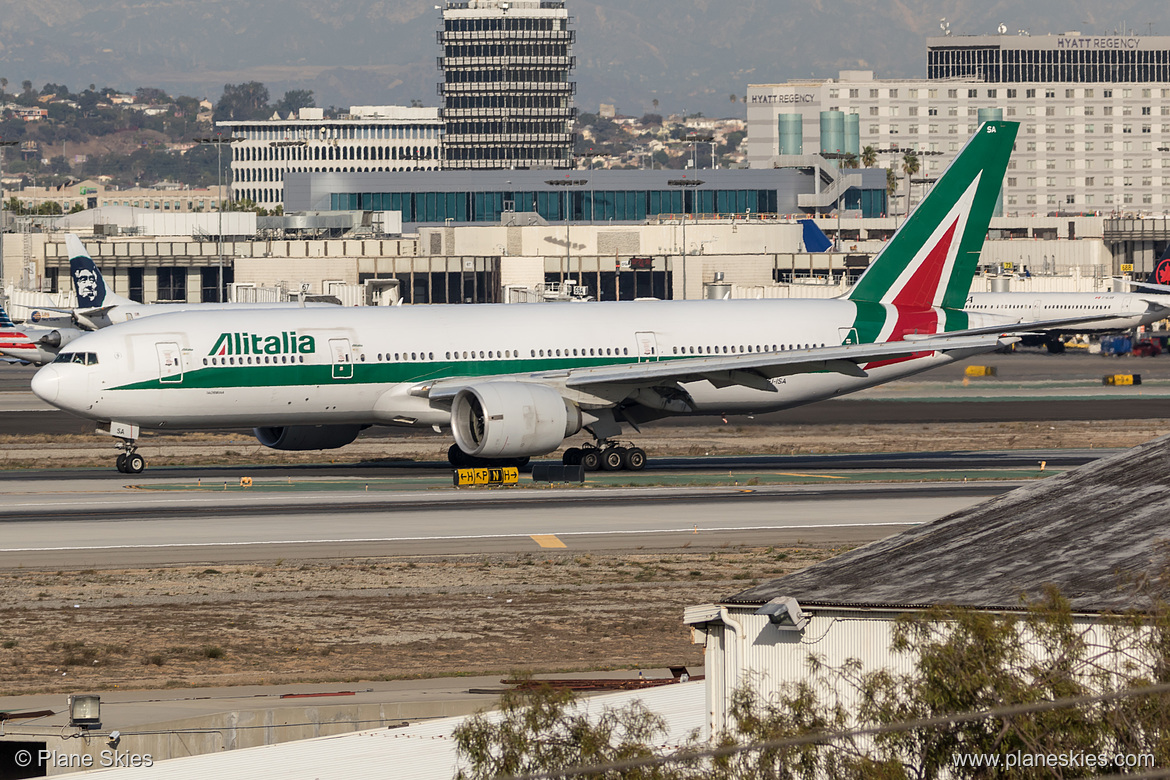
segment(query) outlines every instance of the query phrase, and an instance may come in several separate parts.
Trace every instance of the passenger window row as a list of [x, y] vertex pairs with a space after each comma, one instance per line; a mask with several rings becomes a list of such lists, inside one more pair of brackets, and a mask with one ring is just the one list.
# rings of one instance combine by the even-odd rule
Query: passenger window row
[[826, 343], [812, 344], [771, 345], [770, 349], [768, 345], [726, 346], [705, 346], [673, 347], [673, 354], [689, 355], [716, 354], [736, 354], [774, 352], [826, 347]]
[[272, 356], [260, 356], [220, 357], [203, 358], [203, 366], [247, 365], [301, 363], [305, 362], [303, 354], [291, 356], [286, 355]]

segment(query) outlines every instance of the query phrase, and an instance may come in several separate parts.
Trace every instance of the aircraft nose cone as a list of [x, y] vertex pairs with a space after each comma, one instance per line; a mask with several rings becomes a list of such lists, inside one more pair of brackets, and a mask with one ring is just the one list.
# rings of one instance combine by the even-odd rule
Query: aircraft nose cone
[[44, 401], [51, 404], [55, 402], [58, 396], [60, 388], [60, 372], [56, 366], [50, 365], [42, 368], [32, 377], [31, 388], [35, 395]]

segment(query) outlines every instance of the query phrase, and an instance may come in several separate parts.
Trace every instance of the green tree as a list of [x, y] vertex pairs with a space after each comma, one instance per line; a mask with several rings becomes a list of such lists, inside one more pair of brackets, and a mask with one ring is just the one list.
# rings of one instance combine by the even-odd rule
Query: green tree
[[[665, 722], [638, 702], [621, 709], [607, 709], [599, 715], [591, 718], [573, 708], [574, 696], [569, 692], [543, 686], [530, 692], [508, 691], [501, 697], [497, 719], [481, 714], [469, 719], [455, 729], [453, 736], [459, 755], [466, 767], [457, 771], [456, 780], [491, 780], [497, 777], [651, 757], [662, 753], [652, 745], [665, 734]], [[621, 777], [633, 780], [671, 780], [691, 777], [685, 764], [622, 772]]]
[[871, 145], [866, 145], [861, 151], [861, 155], [860, 159], [862, 167], [867, 168], [871, 168], [875, 166], [877, 161], [877, 150]]
[[314, 107], [315, 104], [312, 90], [290, 90], [285, 92], [284, 96], [275, 104], [274, 109], [284, 117], [291, 113], [296, 113], [299, 109], [309, 107]]
[[902, 170], [905, 175], [907, 191], [906, 196], [905, 212], [908, 216], [910, 212], [910, 202], [912, 177], [920, 171], [920, 164], [919, 159], [913, 151], [908, 151], [903, 156]]
[[139, 104], [159, 104], [172, 102], [170, 96], [163, 90], [159, 88], [149, 87], [138, 87], [135, 92], [135, 102]]
[[62, 155], [56, 155], [49, 161], [49, 171], [54, 174], [67, 175], [71, 173], [71, 167], [66, 158]]
[[[835, 667], [810, 654], [804, 678], [763, 695], [746, 686], [733, 694], [729, 709], [731, 727], [703, 747], [693, 739], [676, 755], [654, 746], [663, 734], [663, 721], [637, 704], [587, 719], [571, 707], [571, 695], [549, 689], [504, 695], [498, 720], [481, 715], [464, 723], [453, 735], [465, 768], [456, 776], [462, 780], [598, 766], [630, 759], [654, 759], [654, 766], [595, 773], [589, 777], [682, 780], [862, 779], [1087, 777], [1102, 774], [1102, 767], [1087, 766], [989, 771], [984, 767], [955, 765], [957, 755], [1151, 754], [1156, 767], [1170, 764], [1170, 693], [1117, 696], [1170, 681], [1170, 609], [1160, 597], [1144, 598], [1153, 588], [1141, 583], [1129, 587], [1137, 603], [1154, 604], [1139, 614], [1101, 615], [1089, 627], [1077, 620], [1070, 603], [1053, 589], [1015, 613], [943, 607], [901, 617], [894, 626], [890, 652], [912, 657], [906, 674], [887, 669], [865, 670], [856, 658]], [[710, 759], [693, 755], [700, 748], [749, 748]]]
[[215, 121], [264, 119], [271, 115], [272, 111], [268, 104], [269, 96], [268, 89], [260, 82], [253, 81], [237, 85], [225, 84], [223, 94], [213, 110]]

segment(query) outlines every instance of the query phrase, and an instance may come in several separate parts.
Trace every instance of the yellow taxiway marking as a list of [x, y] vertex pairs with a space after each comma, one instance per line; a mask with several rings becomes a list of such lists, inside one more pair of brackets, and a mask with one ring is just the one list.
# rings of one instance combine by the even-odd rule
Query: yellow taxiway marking
[[547, 534], [549, 535], [529, 535], [541, 548], [566, 548], [567, 546], [555, 535]]

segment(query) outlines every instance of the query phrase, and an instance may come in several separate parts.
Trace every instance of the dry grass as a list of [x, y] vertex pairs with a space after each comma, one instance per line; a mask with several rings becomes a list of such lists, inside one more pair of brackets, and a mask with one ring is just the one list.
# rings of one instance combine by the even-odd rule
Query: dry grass
[[[140, 570], [24, 571], [0, 573], [0, 661], [3, 694], [131, 687], [142, 688], [390, 678], [504, 672], [512, 670], [567, 671], [702, 663], [702, 647], [693, 645], [681, 618], [685, 606], [710, 601], [827, 558], [837, 550], [802, 547], [610, 555], [541, 552], [521, 555], [365, 559], [340, 562], [283, 561], [275, 565], [217, 565]], [[605, 639], [606, 658], [597, 657], [598, 640]]]
[[[1014, 449], [1025, 448], [1128, 448], [1170, 432], [1169, 420], [1127, 420], [1119, 421], [1082, 421], [844, 425], [743, 425], [647, 426], [632, 438], [653, 456], [724, 456], [748, 454], [816, 454], [820, 453]], [[450, 438], [427, 431], [359, 438], [354, 444], [332, 451], [280, 452], [265, 448], [247, 435], [195, 432], [176, 435], [146, 435], [140, 442], [140, 450], [152, 466], [183, 465], [242, 465], [424, 461], [444, 461]], [[0, 468], [38, 468], [62, 466], [109, 466], [115, 453], [112, 439], [97, 435], [32, 437], [0, 436]], [[584, 433], [567, 442], [566, 446], [586, 441]]]

